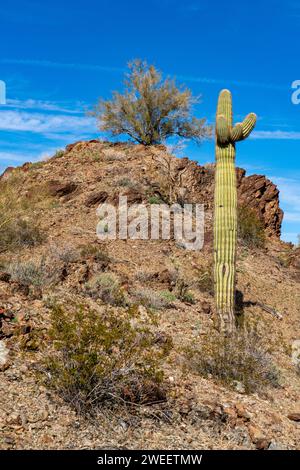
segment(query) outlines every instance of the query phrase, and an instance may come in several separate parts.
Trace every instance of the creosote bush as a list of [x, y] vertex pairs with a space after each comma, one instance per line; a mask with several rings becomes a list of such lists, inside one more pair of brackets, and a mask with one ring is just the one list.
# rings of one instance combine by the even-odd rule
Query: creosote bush
[[190, 348], [186, 351], [188, 360], [188, 367], [204, 376], [214, 378], [218, 381], [230, 387], [234, 388], [234, 384], [238, 382], [242, 384], [246, 393], [261, 392], [265, 386], [279, 387], [279, 374], [277, 369], [273, 362], [269, 345], [257, 331], [249, 328], [242, 330], [238, 330], [232, 335], [226, 336], [214, 330], [209, 332], [209, 334], [201, 337], [201, 342], [200, 346]]
[[238, 235], [241, 240], [246, 246], [251, 247], [255, 247], [260, 248], [264, 246], [265, 240], [265, 235], [263, 223], [259, 219], [254, 210], [246, 206], [240, 206], [238, 210]]
[[69, 303], [68, 306], [53, 303], [51, 309], [51, 328], [49, 332], [49, 348], [46, 353], [41, 368], [45, 375], [46, 384], [54, 390], [78, 411], [91, 414], [103, 406], [115, 407], [121, 405], [144, 404], [166, 400], [166, 391], [163, 385], [163, 373], [160, 367], [170, 351], [170, 344], [162, 346], [157, 343], [156, 335], [150, 328], [139, 321], [136, 310], [116, 311], [111, 308], [101, 311], [95, 311], [88, 306]]

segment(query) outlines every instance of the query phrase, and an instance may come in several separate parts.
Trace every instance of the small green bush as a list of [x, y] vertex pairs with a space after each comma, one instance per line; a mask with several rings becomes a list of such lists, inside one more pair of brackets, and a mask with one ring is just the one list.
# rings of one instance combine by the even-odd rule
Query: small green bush
[[179, 275], [179, 272], [177, 272], [178, 275], [175, 282], [175, 289], [176, 297], [183, 302], [194, 303], [195, 303], [195, 301], [193, 293], [189, 290], [192, 283], [186, 280], [183, 275]]
[[104, 302], [112, 305], [121, 306], [126, 306], [127, 300], [124, 291], [120, 285], [118, 278], [113, 274], [103, 273], [99, 275], [96, 275], [85, 284], [85, 292], [91, 297], [95, 299], [100, 299]]
[[247, 329], [236, 332], [233, 336], [227, 337], [215, 331], [211, 331], [207, 336], [202, 337], [202, 341], [199, 347], [191, 348], [187, 350], [188, 364], [193, 370], [207, 377], [212, 377], [224, 384], [233, 388], [235, 383], [238, 382], [242, 384], [246, 393], [259, 392], [267, 385], [275, 387], [279, 387], [279, 374], [273, 362], [269, 346], [265, 340], [261, 337], [255, 329]]
[[161, 369], [164, 360], [170, 351], [170, 342], [167, 348], [159, 345], [155, 334], [128, 311], [122, 314], [110, 308], [102, 312], [95, 311], [85, 305], [70, 304], [66, 307], [54, 303], [51, 308], [51, 328], [49, 332], [49, 344], [50, 348], [45, 355], [41, 368], [45, 375], [46, 384], [54, 390], [78, 411], [90, 414], [105, 406], [114, 407], [122, 405], [129, 406], [135, 403], [143, 404], [165, 400], [166, 392], [163, 386], [163, 373]]
[[260, 248], [264, 246], [265, 240], [265, 235], [263, 223], [259, 219], [254, 210], [246, 206], [241, 206], [238, 210], [238, 236], [245, 245], [249, 247], [255, 247]]
[[149, 204], [162, 204], [163, 202], [161, 198], [157, 196], [153, 195], [154, 196], [150, 196], [148, 200]]
[[194, 294], [190, 291], [188, 290], [184, 292], [180, 299], [182, 301], [191, 304], [195, 304], [196, 300], [195, 302]]
[[170, 304], [177, 298], [172, 293], [168, 291], [164, 291], [158, 292], [152, 289], [148, 288], [143, 288], [145, 289], [141, 289], [134, 291], [134, 296], [138, 302], [145, 306], [149, 308], [155, 309], [157, 310], [170, 307]]
[[60, 158], [64, 156], [65, 155], [65, 151], [62, 149], [60, 149], [56, 151], [53, 157], [54, 158]]
[[176, 295], [168, 290], [164, 290], [159, 293], [160, 297], [164, 300], [169, 304], [170, 304], [177, 300]]

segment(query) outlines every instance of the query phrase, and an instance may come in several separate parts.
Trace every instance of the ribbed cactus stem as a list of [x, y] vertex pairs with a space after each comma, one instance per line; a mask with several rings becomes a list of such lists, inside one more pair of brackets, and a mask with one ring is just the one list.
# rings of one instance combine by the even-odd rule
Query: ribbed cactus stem
[[214, 262], [215, 296], [216, 308], [219, 318], [221, 330], [226, 333], [232, 333], [235, 328], [235, 288], [236, 266], [237, 220], [237, 190], [235, 164], [235, 142], [245, 139], [252, 131], [256, 122], [256, 115], [252, 113], [247, 116], [243, 122], [233, 127], [232, 118], [232, 102], [231, 93], [227, 90], [223, 90], [220, 94], [218, 102], [216, 121], [216, 163], [215, 186], [214, 217]]

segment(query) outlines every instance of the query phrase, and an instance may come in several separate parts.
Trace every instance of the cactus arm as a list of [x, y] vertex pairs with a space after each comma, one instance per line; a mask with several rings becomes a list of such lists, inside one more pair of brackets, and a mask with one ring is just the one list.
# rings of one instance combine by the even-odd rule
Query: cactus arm
[[232, 128], [231, 133], [231, 138], [233, 142], [235, 142], [239, 141], [243, 139], [243, 130], [242, 123], [238, 123]]
[[240, 141], [246, 139], [250, 134], [254, 128], [256, 124], [257, 117], [255, 113], [251, 113], [246, 116], [246, 117], [242, 123], [237, 123], [234, 127], [231, 132], [231, 137], [234, 142]]

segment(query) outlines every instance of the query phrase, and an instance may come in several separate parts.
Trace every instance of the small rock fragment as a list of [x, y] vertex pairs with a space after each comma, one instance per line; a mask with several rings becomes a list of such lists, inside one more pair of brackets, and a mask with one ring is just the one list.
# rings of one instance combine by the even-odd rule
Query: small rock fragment
[[290, 421], [300, 422], [300, 411], [299, 413], [297, 412], [293, 413], [292, 413], [288, 415], [288, 419], [292, 420]]

